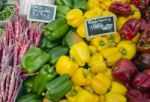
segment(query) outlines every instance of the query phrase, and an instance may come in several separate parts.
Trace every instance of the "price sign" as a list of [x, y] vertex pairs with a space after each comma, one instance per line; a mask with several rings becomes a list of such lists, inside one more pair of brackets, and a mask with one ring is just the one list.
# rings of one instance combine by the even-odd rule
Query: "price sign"
[[116, 20], [114, 16], [112, 15], [108, 16], [105, 16], [96, 18], [88, 19], [85, 21], [85, 24], [87, 36], [89, 38], [97, 36], [100, 36], [114, 33], [115, 31], [116, 33]]
[[38, 4], [31, 4], [29, 9], [27, 19], [31, 21], [32, 21], [46, 22], [47, 23], [55, 19], [56, 11], [56, 9], [57, 7], [53, 5]]

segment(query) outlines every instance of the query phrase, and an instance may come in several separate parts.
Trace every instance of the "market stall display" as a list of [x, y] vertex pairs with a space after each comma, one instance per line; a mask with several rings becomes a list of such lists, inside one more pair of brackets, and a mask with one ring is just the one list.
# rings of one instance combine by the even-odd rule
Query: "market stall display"
[[[150, 0], [57, 0], [53, 1], [49, 0], [23, 0], [19, 0], [13, 5], [9, 5], [4, 1], [0, 1], [0, 20], [5, 21], [3, 27], [0, 27], [0, 102], [149, 102], [150, 100], [150, 10]], [[30, 16], [31, 6], [29, 5], [36, 4], [35, 8], [31, 12], [32, 13], [37, 16], [39, 15], [44, 17], [47, 22], [49, 17], [45, 15], [52, 10], [55, 5], [56, 8], [56, 14], [52, 12], [52, 15], [55, 19], [46, 23], [42, 20], [34, 21], [26, 18]], [[48, 6], [42, 9], [37, 5], [42, 5], [40, 4]], [[52, 8], [46, 8], [51, 6]]]

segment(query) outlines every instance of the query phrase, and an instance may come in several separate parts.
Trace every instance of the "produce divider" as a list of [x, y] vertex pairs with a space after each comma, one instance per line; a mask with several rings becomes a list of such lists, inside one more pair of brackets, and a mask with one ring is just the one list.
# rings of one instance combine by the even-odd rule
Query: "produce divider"
[[150, 0], [1, 0], [0, 3], [0, 83], [0, 102], [150, 102]]

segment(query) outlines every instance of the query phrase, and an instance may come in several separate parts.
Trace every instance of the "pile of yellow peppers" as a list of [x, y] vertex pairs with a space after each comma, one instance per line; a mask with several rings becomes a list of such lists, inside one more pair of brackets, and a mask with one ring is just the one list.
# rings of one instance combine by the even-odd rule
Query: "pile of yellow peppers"
[[[128, 17], [127, 18], [123, 17], [118, 17], [114, 14], [112, 12], [108, 11], [109, 6], [115, 1], [117, 1], [118, 0], [88, 0], [87, 3], [87, 10], [84, 14], [81, 9], [74, 9], [70, 10], [66, 16], [67, 23], [71, 26], [75, 28], [76, 28], [76, 32], [80, 37], [84, 39], [84, 40], [79, 42], [75, 44], [70, 48], [70, 53], [68, 57], [64, 55], [59, 58], [56, 64], [56, 69], [57, 73], [61, 75], [66, 74], [70, 75], [71, 81], [72, 79], [73, 85], [72, 89], [69, 93], [65, 94], [67, 99], [65, 99], [60, 102], [127, 102], [125, 95], [127, 91], [127, 88], [123, 85], [115, 80], [112, 76], [112, 71], [111, 67], [121, 58], [124, 58], [131, 59], [135, 56], [136, 52], [136, 42], [139, 38], [139, 35], [135, 36], [132, 41], [123, 40], [118, 32], [104, 36], [100, 36], [89, 39], [86, 38], [86, 33], [85, 29], [84, 22], [87, 19], [96, 17], [100, 16], [113, 15], [116, 17], [117, 26], [117, 30], [119, 30], [122, 26], [128, 19], [133, 17], [139, 19], [141, 18], [141, 15], [139, 11], [135, 6], [131, 5], [131, 6], [133, 13]], [[128, 2], [128, 0], [119, 0], [119, 1], [124, 2]]]

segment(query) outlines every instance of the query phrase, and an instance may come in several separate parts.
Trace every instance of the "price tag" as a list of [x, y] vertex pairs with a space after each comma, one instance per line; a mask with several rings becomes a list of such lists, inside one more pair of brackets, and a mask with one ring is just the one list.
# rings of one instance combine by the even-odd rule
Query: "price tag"
[[97, 36], [99, 36], [111, 34], [115, 32], [116, 32], [116, 21], [115, 16], [111, 15], [109, 16], [105, 16], [96, 18], [88, 19], [85, 21], [85, 26], [88, 39], [89, 38]]
[[47, 23], [55, 19], [56, 11], [56, 9], [57, 7], [53, 5], [38, 4], [31, 4], [28, 12], [27, 19], [31, 21], [36, 21], [43, 22]]

